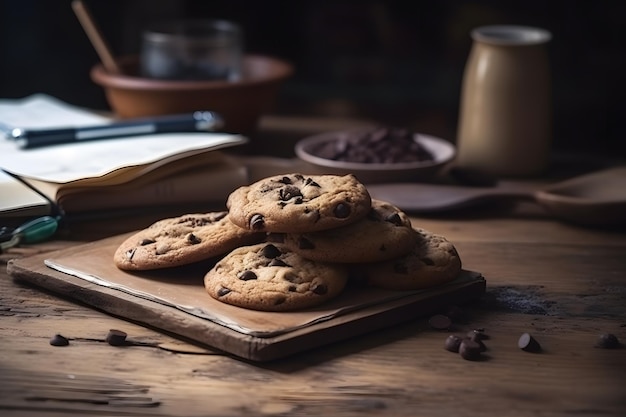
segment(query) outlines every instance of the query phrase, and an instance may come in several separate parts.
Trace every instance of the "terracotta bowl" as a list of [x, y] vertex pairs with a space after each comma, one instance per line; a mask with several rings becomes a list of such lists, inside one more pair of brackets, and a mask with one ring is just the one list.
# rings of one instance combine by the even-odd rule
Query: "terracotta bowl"
[[361, 181], [368, 184], [379, 183], [402, 182], [426, 180], [432, 178], [454, 159], [456, 152], [455, 146], [446, 140], [432, 136], [419, 133], [413, 133], [413, 140], [417, 142], [432, 155], [432, 159], [419, 161], [386, 163], [358, 162], [352, 162], [330, 159], [321, 155], [320, 149], [330, 143], [334, 147], [333, 143], [344, 141], [346, 137], [352, 137], [372, 131], [372, 128], [357, 128], [323, 133], [310, 136], [302, 139], [296, 143], [294, 150], [298, 158], [307, 165], [306, 169], [307, 173], [324, 174], [353, 174]]
[[242, 79], [236, 82], [219, 80], [205, 81], [178, 81], [143, 78], [138, 75], [139, 60], [137, 56], [122, 57], [117, 60], [123, 75], [109, 74], [101, 64], [95, 65], [90, 72], [91, 79], [97, 84], [103, 87], [109, 104], [118, 117], [123, 118], [145, 117], [169, 114], [189, 113], [198, 110], [210, 110], [219, 113], [225, 121], [225, 131], [235, 133], [249, 134], [255, 131], [261, 115], [270, 110], [274, 103], [281, 83], [293, 73], [293, 67], [287, 62], [266, 56], [254, 55], [246, 55], [243, 60]]

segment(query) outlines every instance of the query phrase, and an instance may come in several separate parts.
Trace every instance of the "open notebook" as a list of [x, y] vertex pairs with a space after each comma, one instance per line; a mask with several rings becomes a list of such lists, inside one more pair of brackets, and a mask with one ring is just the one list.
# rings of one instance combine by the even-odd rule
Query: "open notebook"
[[[169, 205], [210, 201], [224, 201], [229, 192], [247, 181], [245, 168], [235, 165], [219, 151], [222, 149], [247, 143], [247, 138], [234, 134], [196, 132], [157, 134], [58, 145], [24, 150], [7, 138], [0, 139], [0, 169], [4, 171], [0, 183], [0, 216], [31, 213], [34, 205], [40, 214], [56, 204], [61, 212], [71, 213], [152, 205]], [[19, 100], [0, 100], [0, 121], [5, 131], [13, 127], [34, 128], [76, 127], [110, 123], [110, 119], [70, 105], [45, 95], [35, 95]], [[32, 200], [17, 200], [17, 188], [21, 194], [29, 194]], [[28, 192], [29, 186], [44, 198]]]

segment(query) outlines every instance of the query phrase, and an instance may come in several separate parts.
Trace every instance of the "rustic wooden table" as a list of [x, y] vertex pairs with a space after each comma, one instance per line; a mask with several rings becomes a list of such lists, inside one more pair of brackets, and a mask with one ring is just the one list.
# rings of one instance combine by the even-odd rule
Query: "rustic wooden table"
[[[413, 217], [414, 224], [445, 235], [457, 246], [466, 268], [483, 272], [488, 288], [482, 300], [464, 309], [466, 320], [445, 331], [431, 329], [426, 317], [267, 363], [250, 363], [112, 316], [42, 290], [14, 282], [3, 269], [0, 273], [0, 376], [0, 415], [22, 416], [108, 415], [113, 416], [237, 416], [286, 415], [505, 416], [625, 416], [626, 348], [608, 349], [596, 347], [599, 336], [610, 332], [626, 343], [626, 232], [585, 228], [554, 221], [534, 207], [517, 207], [504, 213], [480, 210], [453, 217]], [[60, 235], [61, 239], [30, 247], [17, 248], [2, 256], [2, 260], [65, 247], [118, 232], [109, 222], [97, 222]], [[489, 336], [482, 361], [469, 361], [443, 348], [448, 334], [463, 334], [482, 327]], [[137, 345], [115, 348], [104, 341], [110, 329], [123, 330]], [[518, 347], [519, 336], [528, 331], [543, 347], [542, 353], [527, 353]], [[48, 342], [57, 332], [71, 339], [68, 347], [54, 347]], [[153, 219], [143, 217], [135, 227]]]

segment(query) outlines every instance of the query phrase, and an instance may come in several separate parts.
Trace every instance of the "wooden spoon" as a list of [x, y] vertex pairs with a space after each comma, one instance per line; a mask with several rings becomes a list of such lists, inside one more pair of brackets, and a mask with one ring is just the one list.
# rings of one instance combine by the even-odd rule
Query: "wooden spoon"
[[103, 65], [108, 72], [112, 74], [121, 74], [121, 71], [111, 52], [110, 48], [87, 7], [81, 0], [73, 0], [71, 5], [75, 13], [93, 46], [101, 60]]
[[367, 185], [373, 198], [385, 200], [408, 212], [421, 213], [429, 213], [460, 209], [477, 204], [502, 200], [509, 201], [521, 199], [535, 201], [557, 218], [585, 225], [611, 225], [626, 224], [626, 165], [607, 169], [577, 177], [551, 185], [539, 190], [534, 186], [503, 182], [495, 187], [470, 187], [413, 183], [377, 184]]

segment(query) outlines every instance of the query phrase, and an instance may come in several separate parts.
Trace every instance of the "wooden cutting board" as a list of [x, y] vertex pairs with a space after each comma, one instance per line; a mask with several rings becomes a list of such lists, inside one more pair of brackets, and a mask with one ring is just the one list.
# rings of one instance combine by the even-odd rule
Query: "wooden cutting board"
[[337, 298], [319, 307], [295, 312], [264, 312], [245, 309], [225, 304], [211, 298], [205, 291], [203, 285], [204, 274], [211, 266], [210, 262], [166, 270], [132, 273], [117, 269], [112, 261], [114, 250], [129, 234], [125, 234], [69, 248], [9, 261], [7, 271], [14, 279], [39, 286], [123, 318], [157, 328], [252, 361], [268, 361], [386, 327], [440, 311], [448, 306], [465, 304], [477, 299], [485, 292], [486, 281], [479, 272], [463, 271], [451, 284], [423, 291], [390, 291], [361, 287], [349, 287]]

